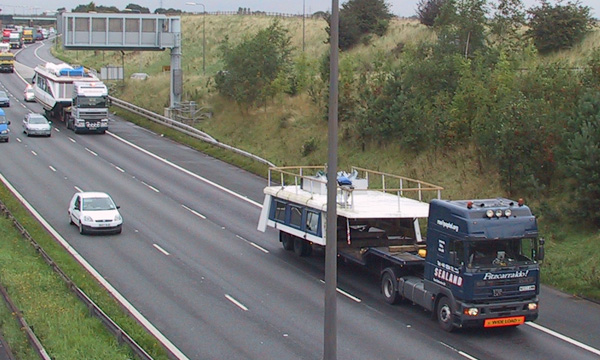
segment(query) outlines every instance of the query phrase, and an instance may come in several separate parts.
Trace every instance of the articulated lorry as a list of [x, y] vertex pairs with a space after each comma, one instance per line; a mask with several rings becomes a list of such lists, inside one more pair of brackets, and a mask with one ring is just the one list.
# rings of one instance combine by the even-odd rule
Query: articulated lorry
[[14, 56], [15, 55], [10, 52], [10, 47], [8, 43], [0, 43], [0, 72], [14, 72]]
[[[444, 330], [449, 331], [464, 327], [483, 327], [516, 326], [538, 318], [539, 264], [544, 254], [543, 239], [539, 239], [536, 219], [529, 208], [523, 202], [506, 199], [441, 200], [441, 187], [417, 180], [355, 167], [350, 173], [338, 173], [336, 201], [337, 222], [336, 239], [338, 258], [357, 265], [377, 274], [383, 299], [391, 305], [406, 300], [428, 310]], [[279, 230], [279, 239], [285, 250], [293, 250], [298, 256], [309, 256], [315, 247], [326, 247], [327, 180], [323, 169], [312, 167], [284, 167], [269, 169], [269, 185], [264, 189], [265, 197], [257, 229], [264, 232], [268, 226]], [[427, 218], [427, 226], [423, 228], [420, 221]], [[307, 175], [318, 171], [318, 175]]]
[[77, 133], [84, 132], [91, 132], [104, 133], [108, 128], [109, 103], [108, 96], [108, 87], [91, 72], [81, 67], [73, 67], [67, 64], [60, 64], [46, 63], [35, 68], [32, 83], [36, 101], [43, 106], [47, 117], [65, 122], [66, 126]]

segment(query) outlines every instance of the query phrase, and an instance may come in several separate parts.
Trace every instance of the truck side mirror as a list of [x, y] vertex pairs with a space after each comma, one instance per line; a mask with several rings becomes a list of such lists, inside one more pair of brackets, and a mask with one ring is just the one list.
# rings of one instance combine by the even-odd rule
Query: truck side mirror
[[539, 247], [537, 259], [539, 261], [543, 261], [545, 254], [544, 249], [545, 239], [541, 238], [539, 240]]

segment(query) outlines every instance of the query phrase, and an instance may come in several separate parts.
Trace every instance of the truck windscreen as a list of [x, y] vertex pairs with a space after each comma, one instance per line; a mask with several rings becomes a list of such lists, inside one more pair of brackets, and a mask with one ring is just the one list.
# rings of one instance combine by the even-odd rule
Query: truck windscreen
[[106, 108], [107, 106], [107, 98], [103, 96], [101, 97], [78, 97], [77, 100], [77, 106], [80, 108]]
[[516, 239], [475, 241], [467, 243], [467, 268], [482, 268], [514, 266], [530, 264], [534, 263], [536, 244], [536, 240], [531, 238], [525, 238], [521, 239]]

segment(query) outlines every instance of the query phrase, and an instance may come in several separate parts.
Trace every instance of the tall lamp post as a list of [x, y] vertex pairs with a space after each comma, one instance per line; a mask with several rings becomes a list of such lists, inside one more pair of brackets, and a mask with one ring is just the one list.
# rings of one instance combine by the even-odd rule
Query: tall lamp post
[[186, 2], [186, 5], [197, 6], [202, 6], [203, 10], [203, 74], [205, 74], [205, 62], [206, 64], [205, 57], [206, 46], [205, 27], [205, 17], [206, 13], [205, 9], [205, 5], [201, 3], [191, 2]]

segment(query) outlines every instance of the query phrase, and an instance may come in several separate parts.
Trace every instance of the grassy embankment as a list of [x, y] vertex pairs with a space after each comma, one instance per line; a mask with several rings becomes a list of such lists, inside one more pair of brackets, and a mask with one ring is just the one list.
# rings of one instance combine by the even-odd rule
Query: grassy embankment
[[[289, 98], [279, 98], [265, 108], [255, 109], [248, 113], [241, 113], [236, 105], [218, 97], [210, 88], [210, 76], [220, 69], [218, 58], [218, 44], [227, 34], [233, 42], [268, 25], [272, 19], [258, 17], [206, 16], [206, 75], [202, 75], [202, 20], [200, 16], [183, 17], [183, 38], [184, 100], [194, 100], [215, 112], [213, 118], [196, 125], [221, 141], [264, 157], [279, 165], [302, 164], [323, 164], [327, 159], [326, 122], [322, 116], [322, 110], [315, 106], [306, 95]], [[341, 140], [339, 146], [340, 168], [355, 165], [372, 168], [421, 179], [444, 186], [444, 198], [470, 198], [503, 196], [499, 177], [492, 167], [485, 178], [472, 176], [477, 166], [468, 149], [455, 149], [450, 152], [428, 153], [417, 156], [405, 153], [397, 144], [368, 144], [364, 152], [354, 142]], [[596, 229], [583, 229], [565, 219], [555, 222], [541, 217], [540, 224], [543, 234], [547, 239], [547, 256], [542, 273], [544, 282], [570, 293], [600, 299], [600, 265], [597, 255], [600, 249], [600, 235]], [[169, 52], [126, 53], [126, 74], [143, 71], [150, 74], [151, 78], [145, 82], [127, 81], [125, 86], [119, 83], [115, 84], [115, 94], [119, 97], [160, 113], [169, 105], [168, 87], [169, 75], [161, 72], [162, 65], [169, 65]], [[394, 22], [387, 36], [373, 40], [372, 44], [341, 55], [341, 61], [366, 60], [374, 58], [378, 51], [389, 51], [401, 42], [408, 43], [430, 38], [432, 34], [417, 24], [401, 20]], [[197, 142], [179, 134], [125, 114], [134, 121], [190, 145], [261, 174], [266, 173], [264, 168], [233, 155]], [[316, 67], [319, 58], [327, 49], [323, 20], [311, 19], [306, 24], [306, 54]], [[58, 54], [69, 62], [82, 63], [96, 68], [109, 64], [120, 64], [120, 58], [109, 51], [101, 55], [81, 51], [64, 53]], [[583, 44], [571, 50], [539, 61], [560, 59], [574, 65], [580, 65], [583, 57], [600, 42], [600, 31], [596, 30]], [[283, 23], [289, 28], [293, 43], [298, 50], [302, 48], [302, 19], [282, 19]], [[316, 145], [316, 150], [307, 156], [302, 155], [302, 146], [309, 142]], [[535, 208], [541, 201], [536, 199], [528, 202]]]

